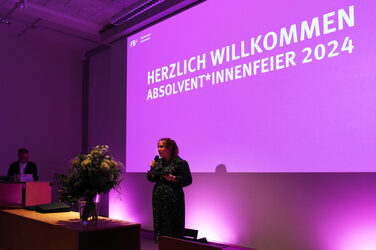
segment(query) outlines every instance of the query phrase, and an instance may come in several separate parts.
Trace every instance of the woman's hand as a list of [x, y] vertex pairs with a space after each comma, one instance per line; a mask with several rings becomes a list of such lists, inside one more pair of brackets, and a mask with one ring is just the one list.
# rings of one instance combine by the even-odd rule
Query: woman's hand
[[151, 168], [154, 168], [157, 164], [158, 163], [154, 160], [153, 160], [150, 165]]
[[175, 176], [171, 174], [167, 175], [162, 176], [166, 179], [166, 180], [175, 182], [176, 180], [176, 176]]
[[[150, 165], [151, 171], [157, 164], [158, 163], [154, 160], [153, 160]], [[153, 174], [151, 174], [151, 177], [153, 178], [156, 176]]]

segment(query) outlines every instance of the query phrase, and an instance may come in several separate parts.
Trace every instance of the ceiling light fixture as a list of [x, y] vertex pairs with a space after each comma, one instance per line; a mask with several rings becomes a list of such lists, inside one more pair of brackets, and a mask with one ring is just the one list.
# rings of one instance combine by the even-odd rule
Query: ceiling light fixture
[[143, 2], [145, 3], [139, 4], [138, 3], [137, 7], [132, 7], [127, 9], [123, 11], [112, 20], [111, 23], [116, 26], [117, 26], [131, 19], [157, 5], [165, 1], [166, 0], [147, 0]]
[[13, 12], [17, 10], [15, 9], [22, 8], [26, 8], [26, 0], [21, 0], [17, 2], [14, 5], [8, 12], [3, 18], [2, 16], [0, 23], [6, 24], [10, 24], [9, 20], [7, 20], [13, 13]]

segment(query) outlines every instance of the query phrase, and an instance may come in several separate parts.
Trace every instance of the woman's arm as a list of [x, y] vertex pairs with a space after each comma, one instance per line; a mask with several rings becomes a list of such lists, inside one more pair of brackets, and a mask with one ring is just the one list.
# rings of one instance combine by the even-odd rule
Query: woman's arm
[[147, 173], [147, 179], [152, 182], [156, 182], [158, 178], [158, 177], [151, 173], [150, 171], [152, 171], [155, 167], [157, 164], [158, 163], [154, 160], [153, 160], [150, 165], [150, 169]]
[[[188, 163], [186, 161], [182, 161], [182, 162], [178, 164], [177, 169], [177, 173], [175, 177], [170, 177], [171, 179], [170, 181], [174, 184], [172, 185], [183, 187], [190, 185], [192, 183], [192, 179], [191, 174]], [[167, 176], [167, 178], [165, 177], [167, 180], [168, 178]]]
[[154, 175], [149, 172], [151, 171], [148, 171], [147, 174], [147, 179], [151, 182], [156, 182], [157, 181], [157, 177]]

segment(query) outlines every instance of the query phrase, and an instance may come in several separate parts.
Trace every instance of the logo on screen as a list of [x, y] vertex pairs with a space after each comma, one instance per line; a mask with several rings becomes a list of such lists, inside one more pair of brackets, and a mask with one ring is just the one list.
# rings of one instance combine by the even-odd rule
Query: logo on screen
[[130, 41], [130, 46], [131, 48], [136, 46], [137, 42], [137, 39]]

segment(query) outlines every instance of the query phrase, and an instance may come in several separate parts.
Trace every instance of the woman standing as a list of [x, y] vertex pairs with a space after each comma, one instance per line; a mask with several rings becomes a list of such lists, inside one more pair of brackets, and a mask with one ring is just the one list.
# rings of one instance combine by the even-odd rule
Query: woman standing
[[154, 234], [155, 241], [158, 241], [159, 236], [168, 236], [180, 238], [184, 237], [185, 215], [185, 205], [183, 187], [190, 185], [192, 183], [192, 179], [189, 167], [187, 162], [178, 156], [178, 148], [174, 140], [167, 138], [163, 138], [158, 141], [158, 151], [161, 159], [157, 161], [153, 160], [150, 165], [151, 168], [147, 175], [148, 180], [156, 183], [153, 190], [152, 204], [153, 208]]

